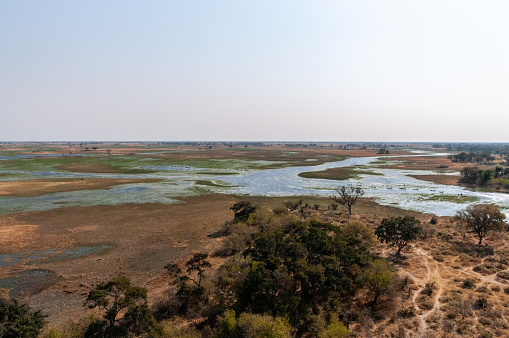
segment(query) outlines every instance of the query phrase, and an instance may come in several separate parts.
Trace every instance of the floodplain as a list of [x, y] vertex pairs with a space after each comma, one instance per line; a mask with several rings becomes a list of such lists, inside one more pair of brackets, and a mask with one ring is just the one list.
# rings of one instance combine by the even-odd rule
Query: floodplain
[[[149, 300], [157, 300], [169, 283], [163, 267], [171, 262], [182, 264], [197, 252], [212, 252], [221, 246], [222, 237], [216, 235], [233, 216], [231, 207], [242, 199], [270, 210], [282, 205], [285, 201], [302, 199], [309, 205], [308, 216], [343, 225], [354, 219], [374, 225], [390, 215], [411, 215], [427, 223], [436, 216], [432, 241], [422, 241], [406, 251], [407, 261], [394, 260], [394, 264], [413, 280], [410, 298], [400, 300], [417, 310], [413, 317], [400, 323], [378, 322], [371, 327], [372, 332], [389, 327], [397, 331], [401, 325], [417, 336], [428, 330], [433, 333], [443, 332], [442, 325], [450, 325], [446, 310], [463, 290], [464, 279], [471, 278], [477, 289], [468, 289], [469, 297], [481, 297], [483, 289], [501, 315], [494, 319], [482, 313], [463, 324], [467, 333], [481, 326], [482, 331], [492, 327], [504, 335], [509, 327], [506, 290], [509, 286], [505, 273], [508, 267], [495, 257], [509, 257], [505, 244], [496, 236], [487, 239], [491, 249], [480, 251], [465, 244], [469, 237], [459, 238], [451, 216], [469, 204], [477, 202], [497, 204], [505, 214], [509, 214], [509, 194], [472, 190], [459, 182], [461, 166], [446, 159], [450, 152], [425, 145], [401, 145], [390, 147], [390, 154], [377, 154], [378, 147], [339, 144], [227, 143], [2, 143], [0, 150], [0, 290], [4, 296], [18, 299], [47, 314], [50, 327], [61, 327], [71, 320], [80, 320], [89, 314], [83, 303], [91, 287], [120, 274], [127, 275], [134, 283], [149, 289]], [[363, 187], [365, 195], [355, 207], [356, 215], [348, 215], [339, 209], [335, 213], [330, 210], [330, 196], [341, 186]], [[421, 299], [422, 287], [433, 281], [437, 289], [428, 299]], [[381, 256], [393, 259], [385, 245], [375, 246]], [[223, 261], [220, 257], [212, 257], [211, 262], [216, 268]]]

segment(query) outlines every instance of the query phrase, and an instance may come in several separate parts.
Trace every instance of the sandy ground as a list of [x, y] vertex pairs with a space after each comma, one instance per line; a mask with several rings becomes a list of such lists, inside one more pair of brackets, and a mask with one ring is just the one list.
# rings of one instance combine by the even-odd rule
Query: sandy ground
[[126, 274], [131, 278], [134, 284], [146, 287], [151, 291], [150, 297], [161, 288], [167, 287], [168, 279], [158, 279], [164, 272], [163, 266], [171, 262], [183, 262], [191, 256], [193, 252], [201, 251], [208, 252], [217, 244], [218, 239], [208, 236], [219, 230], [224, 221], [232, 218], [233, 214], [230, 208], [238, 198], [226, 195], [211, 195], [184, 199], [185, 203], [169, 205], [159, 204], [77, 207], [63, 208], [45, 211], [29, 212], [8, 216], [0, 214], [0, 245], [2, 254], [25, 252], [39, 252], [49, 249], [70, 249], [83, 246], [106, 245], [110, 248], [104, 252], [73, 259], [49, 262], [43, 260], [32, 262], [25, 262], [9, 267], [0, 267], [0, 277], [8, 277], [27, 269], [51, 271], [59, 279], [41, 291], [40, 285], [36, 290], [27, 289], [20, 299], [49, 315], [49, 321], [58, 324], [72, 318], [76, 319], [86, 314], [83, 304], [86, 296], [93, 286], [119, 274]]

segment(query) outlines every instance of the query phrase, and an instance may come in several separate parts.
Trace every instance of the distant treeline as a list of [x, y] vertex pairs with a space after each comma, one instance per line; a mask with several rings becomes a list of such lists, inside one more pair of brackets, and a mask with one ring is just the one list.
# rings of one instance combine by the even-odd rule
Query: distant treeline
[[453, 162], [466, 163], [480, 163], [478, 164], [485, 163], [492, 163], [495, 159], [495, 158], [490, 152], [484, 151], [482, 152], [462, 152], [458, 154], [453, 155], [449, 155], [448, 158], [449, 159]]
[[509, 155], [509, 143], [436, 143], [432, 145], [435, 148], [444, 148], [449, 150], [453, 150], [462, 152], [473, 153], [485, 153], [505, 155]]
[[461, 182], [469, 184], [484, 186], [491, 185], [497, 185], [505, 188], [509, 188], [509, 167], [504, 168], [500, 166], [497, 166], [493, 169], [482, 170], [477, 167], [466, 167], [462, 169], [461, 173], [462, 175]]

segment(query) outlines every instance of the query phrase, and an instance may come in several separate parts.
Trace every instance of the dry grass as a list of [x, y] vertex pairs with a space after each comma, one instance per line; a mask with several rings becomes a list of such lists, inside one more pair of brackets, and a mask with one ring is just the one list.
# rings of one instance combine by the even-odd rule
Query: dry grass
[[0, 196], [29, 197], [38, 196], [53, 193], [85, 190], [98, 189], [106, 189], [114, 186], [123, 184], [146, 183], [159, 182], [159, 179], [128, 179], [106, 178], [86, 178], [81, 179], [69, 178], [60, 178], [56, 179], [40, 179], [30, 180], [8, 181], [0, 182]]

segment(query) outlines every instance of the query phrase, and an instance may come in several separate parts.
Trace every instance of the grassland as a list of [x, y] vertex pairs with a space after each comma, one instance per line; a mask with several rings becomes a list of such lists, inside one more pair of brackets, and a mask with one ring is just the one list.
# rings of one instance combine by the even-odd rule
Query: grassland
[[427, 197], [423, 197], [423, 200], [430, 201], [436, 201], [451, 202], [455, 203], [464, 204], [473, 203], [479, 201], [479, 198], [472, 196], [460, 195], [456, 195], [438, 194], [440, 195], [435, 195]]
[[317, 179], [340, 180], [345, 180], [353, 178], [357, 178], [361, 175], [383, 175], [369, 170], [362, 170], [358, 167], [341, 167], [339, 168], [333, 168], [320, 171], [304, 172], [299, 174], [300, 177], [307, 178]]
[[12, 181], [0, 182], [0, 196], [26, 197], [39, 196], [53, 193], [84, 190], [101, 189], [106, 189], [114, 186], [123, 184], [146, 183], [152, 183], [162, 181], [158, 179], [127, 179], [105, 178], [89, 178], [85, 179], [71, 178], [59, 178], [57, 179], [39, 179], [16, 181]]

